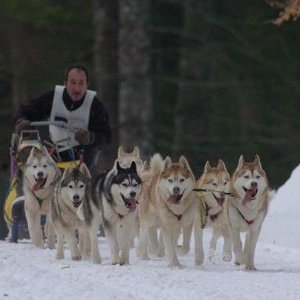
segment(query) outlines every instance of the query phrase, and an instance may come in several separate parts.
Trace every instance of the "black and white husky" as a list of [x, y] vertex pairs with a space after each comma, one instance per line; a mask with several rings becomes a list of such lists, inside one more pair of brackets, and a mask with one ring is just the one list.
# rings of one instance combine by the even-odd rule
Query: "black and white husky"
[[113, 169], [98, 178], [94, 187], [94, 192], [97, 196], [102, 210], [101, 214], [103, 219], [105, 233], [109, 243], [111, 251], [112, 264], [119, 264], [121, 265], [129, 263], [129, 252], [131, 244], [135, 234], [135, 226], [137, 214], [137, 205], [142, 189], [141, 180], [137, 172], [136, 162], [135, 164], [134, 160], [128, 168], [122, 168], [117, 160]]
[[[91, 250], [92, 261], [97, 264], [101, 263], [101, 258], [98, 246], [98, 241], [97, 234], [101, 220], [100, 210], [97, 201], [92, 199], [92, 185], [90, 172], [85, 164], [82, 162], [78, 169], [69, 167], [65, 169], [62, 178], [55, 191], [55, 198], [52, 204], [51, 211], [51, 218], [57, 237], [57, 253], [56, 258], [60, 259], [64, 258], [64, 237], [67, 241], [71, 252], [71, 256], [73, 260], [80, 260], [82, 255], [87, 256]], [[74, 231], [78, 229], [80, 241], [80, 249], [78, 246]]]

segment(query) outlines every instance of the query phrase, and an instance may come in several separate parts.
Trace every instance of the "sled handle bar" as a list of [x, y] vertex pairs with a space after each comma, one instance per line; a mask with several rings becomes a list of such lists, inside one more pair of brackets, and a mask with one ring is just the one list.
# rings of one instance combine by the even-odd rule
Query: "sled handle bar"
[[64, 122], [60, 121], [37, 121], [29, 123], [31, 124], [29, 125], [33, 126], [47, 126], [52, 125], [56, 126], [60, 128], [67, 129], [73, 132], [75, 132], [79, 131], [79, 128], [73, 127]]

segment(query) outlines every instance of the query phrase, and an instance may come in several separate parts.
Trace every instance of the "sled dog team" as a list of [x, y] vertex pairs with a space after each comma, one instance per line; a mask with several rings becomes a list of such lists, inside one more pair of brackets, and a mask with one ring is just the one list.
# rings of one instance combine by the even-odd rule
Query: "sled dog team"
[[[194, 245], [195, 265], [200, 265], [204, 262], [203, 237], [203, 229], [212, 228], [212, 236], [209, 247], [209, 259], [213, 259], [218, 239], [222, 236], [224, 240], [223, 257], [224, 261], [232, 261], [232, 248], [236, 265], [244, 264], [246, 269], [255, 270], [254, 261], [255, 250], [262, 224], [267, 212], [271, 194], [266, 174], [262, 167], [259, 156], [255, 155], [253, 162], [246, 162], [241, 154], [235, 172], [230, 176], [223, 161], [219, 160], [216, 166], [212, 166], [207, 160], [201, 177], [196, 180], [186, 158], [182, 156], [174, 163], [169, 156], [163, 159], [160, 154], [154, 154], [148, 163], [142, 161], [137, 147], [130, 153], [125, 153], [121, 146], [118, 151], [118, 156], [111, 170], [103, 172], [96, 178], [91, 178], [91, 174], [84, 163], [72, 167], [68, 167], [62, 171], [58, 168], [46, 149], [32, 149], [25, 166], [23, 182], [23, 189], [25, 197], [25, 210], [30, 237], [34, 246], [44, 247], [42, 232], [40, 228], [40, 214], [47, 214], [46, 234], [47, 238], [47, 247], [54, 249], [56, 240], [56, 259], [64, 259], [64, 240], [68, 243], [72, 259], [79, 260], [83, 257], [91, 256], [92, 262], [96, 264], [101, 263], [101, 255], [99, 250], [97, 233], [102, 223], [110, 247], [112, 264], [128, 264], [130, 260], [129, 254], [136, 238], [136, 255], [142, 259], [147, 259], [151, 255], [166, 256], [170, 267], [182, 267], [177, 255], [189, 253], [190, 249], [190, 239], [194, 237]], [[241, 232], [246, 232], [244, 244], [241, 239]], [[178, 246], [180, 233], [182, 236], [182, 243]]]

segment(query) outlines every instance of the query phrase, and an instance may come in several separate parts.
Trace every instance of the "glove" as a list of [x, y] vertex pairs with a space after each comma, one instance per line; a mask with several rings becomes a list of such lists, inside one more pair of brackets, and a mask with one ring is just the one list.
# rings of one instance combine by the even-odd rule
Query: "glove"
[[30, 126], [31, 122], [31, 121], [24, 119], [18, 119], [16, 123], [15, 124], [15, 130], [16, 134], [20, 135], [21, 131], [24, 130], [28, 130], [32, 129], [31, 124]]
[[86, 145], [93, 144], [95, 139], [94, 137], [94, 133], [87, 131], [83, 129], [81, 129], [75, 133], [75, 139], [78, 143], [82, 145]]

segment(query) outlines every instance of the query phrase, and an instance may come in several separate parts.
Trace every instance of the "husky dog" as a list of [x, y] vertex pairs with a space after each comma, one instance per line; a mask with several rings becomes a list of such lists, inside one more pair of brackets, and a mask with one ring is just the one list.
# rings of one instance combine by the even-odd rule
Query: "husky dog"
[[199, 193], [201, 203], [202, 211], [200, 210], [202, 227], [205, 228], [212, 228], [212, 236], [209, 247], [210, 253], [210, 259], [214, 256], [218, 239], [223, 236], [224, 240], [223, 253], [223, 261], [230, 261], [232, 257], [231, 242], [226, 211], [227, 203], [227, 197], [230, 187], [230, 176], [223, 161], [220, 159], [216, 167], [212, 167], [208, 161], [206, 162], [203, 174], [197, 182], [197, 187], [203, 192]]
[[145, 167], [145, 163], [142, 160], [140, 156], [140, 152], [138, 147], [136, 145], [134, 148], [132, 152], [125, 152], [122, 146], [121, 145], [118, 149], [118, 154], [116, 162], [115, 160], [115, 165], [118, 161], [120, 165], [120, 166], [124, 168], [129, 168], [133, 160], [136, 164], [137, 171], [139, 175], [143, 171]]
[[116, 168], [99, 177], [94, 188], [94, 192], [97, 196], [101, 204], [102, 210], [101, 214], [103, 218], [105, 233], [109, 243], [111, 251], [112, 264], [118, 264], [123, 265], [129, 263], [129, 250], [136, 231], [135, 229], [137, 214], [137, 203], [142, 191], [141, 179], [138, 174], [135, 160], [131, 164], [129, 168], [122, 168], [117, 160], [115, 164]]
[[[256, 270], [254, 263], [254, 255], [257, 242], [263, 221], [267, 213], [270, 198], [268, 180], [265, 172], [262, 168], [259, 156], [256, 154], [253, 162], [245, 162], [243, 155], [240, 156], [237, 168], [233, 174], [231, 180], [231, 190], [235, 196], [229, 197], [227, 214], [228, 212], [229, 226], [233, 245], [233, 249], [235, 256], [235, 265], [245, 264], [246, 269], [251, 270]], [[245, 242], [243, 250], [240, 236], [240, 232], [246, 232]]]
[[[193, 191], [195, 184], [194, 176], [185, 157], [181, 156], [178, 162], [173, 163], [169, 156], [163, 161], [159, 154], [155, 154], [151, 159], [149, 172], [143, 179], [145, 182], [144, 200], [140, 203], [140, 233], [137, 251], [142, 258], [148, 258], [145, 244], [146, 238], [146, 234], [151, 227], [159, 225], [163, 236], [163, 240], [170, 267], [182, 267], [178, 259], [176, 245], [181, 228], [186, 241], [182, 242], [186, 245], [189, 241], [197, 210], [197, 199], [196, 195]], [[202, 232], [197, 230], [195, 233], [195, 265], [203, 263], [203, 254], [199, 243]], [[200, 226], [194, 226], [195, 230], [200, 228]]]
[[[87, 166], [82, 162], [78, 168], [73, 168], [69, 167], [65, 169], [62, 178], [55, 191], [55, 199], [52, 204], [51, 213], [51, 217], [57, 237], [57, 252], [56, 259], [64, 259], [64, 237], [66, 238], [70, 249], [72, 260], [80, 260], [82, 251], [87, 257], [90, 249], [93, 263], [98, 264], [102, 263], [98, 245], [97, 231], [101, 222], [101, 218], [98, 203], [92, 199], [92, 192], [91, 176]], [[79, 237], [85, 239], [84, 249], [79, 249], [77, 245], [75, 234], [76, 228], [79, 232]], [[82, 247], [83, 248], [83, 243], [81, 243]]]
[[[61, 176], [61, 173], [45, 147], [40, 150], [34, 147], [33, 147], [27, 160], [25, 165], [23, 177], [23, 190], [25, 198], [25, 213], [28, 225], [29, 235], [34, 245], [41, 248], [44, 246], [42, 229], [40, 225], [41, 219], [41, 215], [48, 215], [50, 212], [50, 204], [54, 196], [54, 188]], [[48, 223], [48, 248], [55, 248], [55, 236], [51, 224]]]

